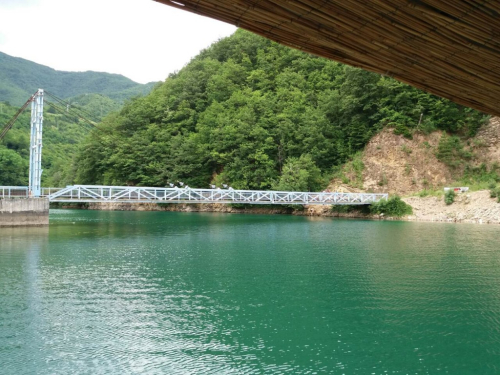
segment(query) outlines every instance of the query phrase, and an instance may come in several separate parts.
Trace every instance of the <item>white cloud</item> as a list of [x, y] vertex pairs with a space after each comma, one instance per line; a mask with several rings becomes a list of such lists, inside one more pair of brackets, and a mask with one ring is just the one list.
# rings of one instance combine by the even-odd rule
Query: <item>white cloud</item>
[[81, 2], [62, 0], [0, 0], [0, 51], [15, 56], [24, 58], [59, 70], [78, 71], [94, 70], [122, 74], [138, 82], [145, 82], [163, 80], [172, 72], [180, 69], [201, 50], [217, 40], [233, 33], [236, 27], [157, 3], [151, 0], [88, 0]]

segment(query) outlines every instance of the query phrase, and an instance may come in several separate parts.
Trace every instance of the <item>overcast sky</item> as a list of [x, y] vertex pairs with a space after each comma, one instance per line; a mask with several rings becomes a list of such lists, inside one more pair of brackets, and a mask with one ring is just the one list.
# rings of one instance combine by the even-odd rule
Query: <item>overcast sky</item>
[[21, 57], [58, 70], [73, 71], [85, 71], [89, 70], [121, 74], [137, 82], [143, 83], [164, 80], [168, 74], [180, 69], [202, 50], [219, 39], [232, 34], [237, 29], [230, 25], [183, 11], [149, 0], [0, 0], [0, 51], [13, 56]]

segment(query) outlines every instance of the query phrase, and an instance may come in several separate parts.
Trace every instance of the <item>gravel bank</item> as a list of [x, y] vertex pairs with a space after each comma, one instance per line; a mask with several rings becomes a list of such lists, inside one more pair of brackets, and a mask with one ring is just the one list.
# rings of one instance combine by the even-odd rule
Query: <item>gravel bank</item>
[[500, 224], [500, 203], [498, 203], [496, 198], [490, 198], [490, 193], [486, 190], [460, 194], [455, 197], [455, 202], [450, 205], [445, 205], [443, 197], [413, 197], [403, 198], [404, 201], [412, 206], [414, 214], [407, 217], [408, 220], [423, 221], [455, 222], [474, 223], [485, 223]]

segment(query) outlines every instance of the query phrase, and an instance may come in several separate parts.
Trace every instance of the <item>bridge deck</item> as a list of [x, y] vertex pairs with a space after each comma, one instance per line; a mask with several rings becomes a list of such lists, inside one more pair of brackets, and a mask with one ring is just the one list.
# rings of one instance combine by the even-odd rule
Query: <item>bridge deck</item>
[[[315, 192], [256, 191], [250, 190], [214, 189], [168, 188], [111, 186], [78, 185], [61, 188], [48, 188], [42, 189], [42, 196], [46, 197], [52, 202], [115, 202], [138, 203], [230, 203], [253, 204], [278, 204], [331, 205], [361, 205], [370, 204], [388, 198], [388, 194], [362, 193]], [[28, 190], [24, 187], [0, 187], [0, 197], [13, 196], [28, 196]]]

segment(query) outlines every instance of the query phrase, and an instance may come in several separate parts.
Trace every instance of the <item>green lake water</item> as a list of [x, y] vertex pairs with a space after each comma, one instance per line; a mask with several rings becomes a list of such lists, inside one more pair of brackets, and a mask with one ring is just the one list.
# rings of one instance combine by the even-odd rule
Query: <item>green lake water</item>
[[364, 221], [270, 215], [243, 215], [155, 212], [116, 212], [52, 210], [50, 228], [0, 229], [0, 375], [41, 374], [500, 374], [500, 226]]

